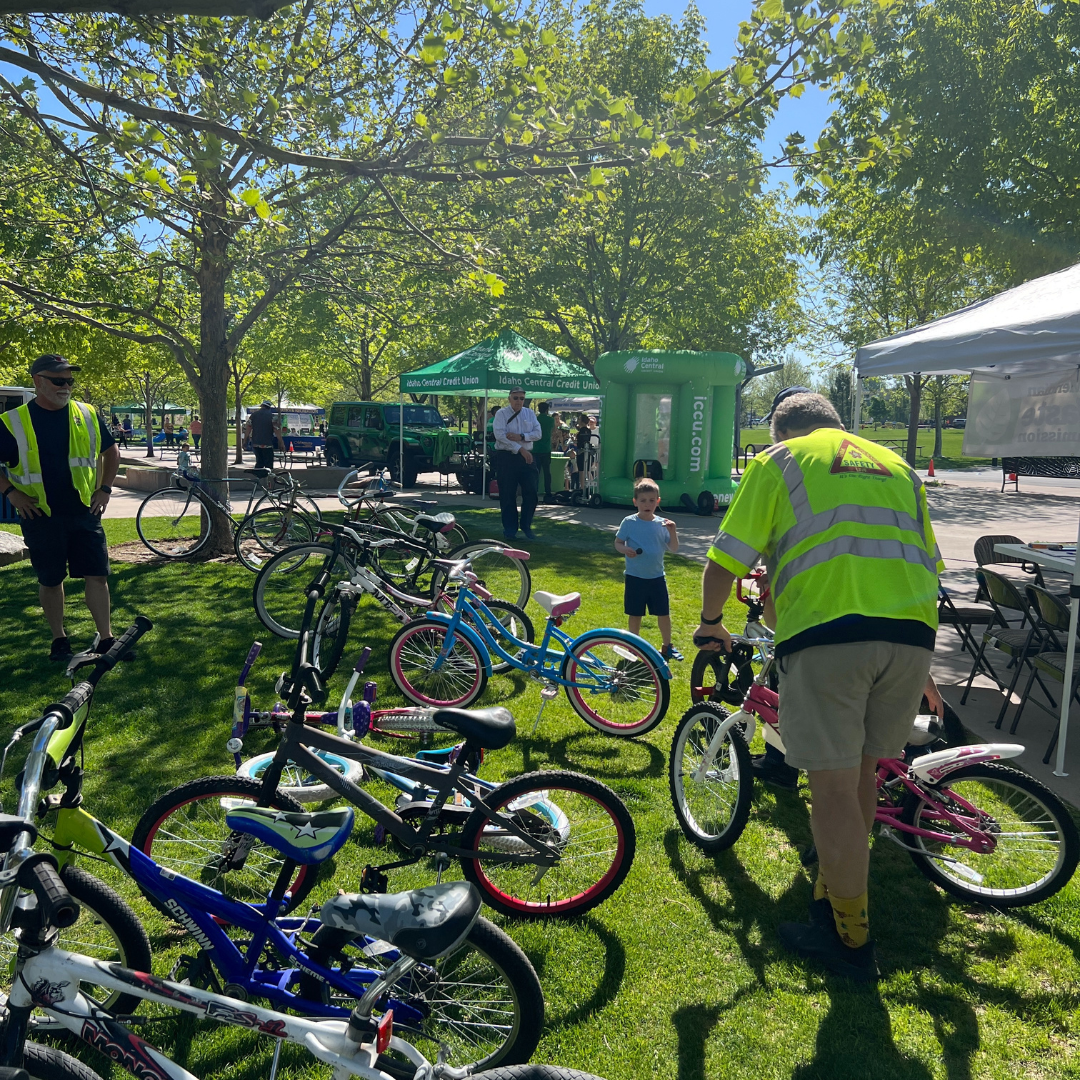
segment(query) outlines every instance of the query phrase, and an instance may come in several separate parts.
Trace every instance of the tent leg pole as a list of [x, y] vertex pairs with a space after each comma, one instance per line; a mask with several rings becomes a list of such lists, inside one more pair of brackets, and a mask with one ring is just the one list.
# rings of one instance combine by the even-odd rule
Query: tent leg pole
[[853, 375], [855, 382], [855, 389], [852, 424], [852, 433], [858, 435], [860, 428], [863, 388], [863, 379], [858, 375], [857, 371], [853, 370]]
[[482, 489], [481, 493], [482, 505], [486, 502], [487, 496], [487, 458], [488, 450], [486, 438], [486, 429], [488, 410], [488, 393], [485, 391], [483, 402], [483, 411], [480, 421], [480, 429], [482, 444]]
[[404, 407], [403, 392], [399, 392], [399, 482], [404, 489], [404, 471], [403, 467], [404, 455], [404, 432], [403, 411]]
[[1080, 618], [1080, 599], [1077, 592], [1077, 583], [1080, 578], [1080, 525], [1078, 525], [1078, 545], [1074, 565], [1073, 577], [1070, 589], [1070, 625], [1062, 693], [1062, 699], [1057, 748], [1057, 756], [1054, 775], [1062, 777], [1069, 775], [1065, 770], [1065, 758], [1070, 708], [1072, 701], [1072, 684], [1076, 655], [1076, 641], [1078, 618]]

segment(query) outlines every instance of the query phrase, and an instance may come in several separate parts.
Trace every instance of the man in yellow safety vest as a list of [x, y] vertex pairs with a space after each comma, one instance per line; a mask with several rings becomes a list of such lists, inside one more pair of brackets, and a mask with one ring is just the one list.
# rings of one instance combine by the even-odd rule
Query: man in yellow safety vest
[[764, 556], [776, 610], [775, 647], [779, 677], [779, 722], [788, 764], [808, 772], [812, 801], [812, 828], [820, 864], [808, 924], [782, 923], [778, 930], [784, 946], [838, 974], [859, 980], [875, 979], [877, 970], [867, 915], [868, 836], [875, 817], [877, 759], [901, 755], [924, 692], [939, 715], [942, 705], [930, 672], [937, 625], [938, 572], [942, 569], [921, 479], [900, 457], [875, 443], [846, 433], [834, 406], [818, 394], [797, 391], [779, 399], [771, 415], [774, 445], [750, 462], [709, 552], [704, 576], [702, 616], [694, 641], [700, 648], [729, 651], [732, 641], [721, 620], [733, 582]]
[[112, 645], [108, 550], [100, 518], [108, 504], [120, 458], [112, 433], [92, 406], [71, 399], [77, 367], [55, 353], [39, 357], [30, 368], [37, 397], [28, 404], [0, 415], [0, 491], [20, 514], [23, 535], [39, 582], [39, 597], [53, 637], [49, 659], [65, 662], [74, 654], [64, 630], [64, 579], [68, 575], [85, 578], [85, 599], [99, 633], [98, 651], [104, 652]]

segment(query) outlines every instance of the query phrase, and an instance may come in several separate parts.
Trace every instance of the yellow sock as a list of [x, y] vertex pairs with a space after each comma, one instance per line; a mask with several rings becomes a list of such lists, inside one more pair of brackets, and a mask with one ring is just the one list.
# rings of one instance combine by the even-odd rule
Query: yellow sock
[[861, 896], [849, 899], [840, 898], [833, 895], [829, 896], [838, 933], [845, 945], [851, 948], [859, 948], [868, 941], [867, 893], [865, 891]]
[[828, 897], [828, 890], [822, 874], [819, 870], [813, 889], [813, 899], [815, 902]]

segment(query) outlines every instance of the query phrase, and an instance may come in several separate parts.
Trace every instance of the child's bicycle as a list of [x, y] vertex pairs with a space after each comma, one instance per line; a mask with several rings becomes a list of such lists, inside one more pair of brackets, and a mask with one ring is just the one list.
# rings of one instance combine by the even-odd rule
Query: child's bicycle
[[464, 562], [448, 569], [448, 580], [458, 584], [453, 614], [431, 613], [404, 626], [392, 640], [389, 652], [390, 676], [406, 698], [418, 704], [436, 707], [464, 707], [481, 697], [495, 662], [542, 682], [540, 714], [562, 685], [573, 709], [584, 721], [605, 734], [630, 737], [649, 732], [663, 720], [669, 704], [671, 671], [659, 652], [645, 640], [622, 629], [594, 629], [572, 638], [559, 627], [580, 608], [581, 594], [576, 592], [562, 595], [539, 591], [533, 597], [548, 616], [540, 643], [521, 640], [508, 631], [504, 621], [487, 607], [490, 597]]
[[[300, 1045], [332, 1069], [335, 1080], [462, 1080], [473, 1075], [491, 1080], [591, 1080], [586, 1075], [542, 1066], [497, 1067], [489, 1073], [475, 1070], [513, 1058], [498, 1051], [509, 1042], [527, 1059], [541, 1030], [543, 1004], [518, 998], [519, 989], [505, 979], [502, 993], [516, 1013], [504, 1026], [506, 1000], [484, 1000], [481, 985], [456, 966], [465, 997], [459, 1009], [446, 999], [442, 971], [455, 972], [454, 960], [482, 928], [479, 894], [471, 884], [454, 882], [387, 896], [340, 894], [326, 902], [317, 916], [288, 926], [272, 919], [286, 892], [282, 874], [262, 907], [237, 903], [180, 874], [164, 871], [86, 814], [89, 825], [98, 828], [108, 858], [141, 881], [184, 922], [210, 953], [240, 954], [215, 915], [251, 933], [251, 964], [238, 967], [233, 997], [203, 989], [190, 969], [184, 982], [174, 981], [57, 947], [58, 933], [76, 923], [80, 910], [56, 870], [56, 858], [34, 849], [43, 779], [53, 760], [50, 744], [65, 737], [88, 706], [93, 687], [86, 682], [21, 730], [36, 737], [25, 767], [16, 815], [0, 815], [0, 850], [5, 854], [0, 879], [0, 934], [15, 933], [17, 953], [0, 1032], [0, 1074], [7, 1080], [27, 1080], [23, 1067], [48, 1080], [97, 1080], [95, 1073], [77, 1061], [26, 1042], [36, 1014], [66, 1029], [141, 1080], [196, 1080], [128, 1027], [130, 1021], [99, 1006], [89, 989], [113, 999], [143, 1000], [276, 1038], [269, 1080], [277, 1078], [281, 1044]], [[237, 810], [237, 828], [253, 832], [273, 831], [281, 851], [325, 860], [347, 838], [352, 810], [333, 815], [281, 814]], [[288, 988], [306, 976], [342, 1002], [314, 1008], [305, 1000], [298, 1016]], [[304, 934], [336, 942], [319, 961], [298, 946]], [[444, 1043], [440, 1036], [453, 1032], [449, 1019], [475, 1016], [472, 1030]], [[261, 969], [257, 963], [266, 946], [286, 963]], [[474, 1063], [451, 1066], [446, 1059], [455, 1050]], [[417, 1045], [426, 1039], [437, 1059], [433, 1065]], [[333, 959], [335, 950], [354, 953], [348, 966]], [[280, 1011], [247, 1000], [249, 996], [272, 1002]], [[436, 1017], [434, 1040], [423, 1028]]]
[[[908, 741], [931, 751], [904, 759], [880, 759], [877, 776], [879, 833], [908, 851], [921, 873], [957, 897], [1004, 907], [1030, 905], [1058, 892], [1070, 879], [1080, 858], [1080, 838], [1068, 812], [1058, 798], [1031, 776], [994, 762], [1018, 756], [1025, 748], [1015, 744], [992, 743], [937, 749], [930, 745], [940, 740], [941, 728], [934, 717], [919, 717]], [[759, 720], [766, 740], [783, 750], [778, 724], [779, 695], [767, 685], [774, 658], [771, 632], [758, 624], [753, 635], [732, 638], [762, 656], [765, 662], [746, 692], [739, 710], [728, 714], [717, 701], [702, 701], [686, 711], [674, 734], [669, 763], [669, 786], [676, 814], [686, 838], [708, 853], [729, 849], [742, 834], [749, 816], [753, 783], [749, 747]]]
[[[179, 959], [170, 976], [193, 986], [231, 986], [240, 997], [267, 999], [273, 1007], [314, 1018], [346, 1020], [358, 1000], [374, 1007], [433, 1055], [442, 1042], [451, 1047], [457, 1064], [480, 1067], [528, 1061], [538, 1041], [543, 1019], [543, 992], [527, 958], [502, 931], [486, 920], [470, 921], [460, 942], [444, 941], [450, 951], [436, 950], [384, 987], [379, 983], [409, 949], [393, 935], [394, 920], [370, 935], [347, 922], [352, 908], [391, 915], [396, 897], [342, 897], [332, 902], [334, 919], [284, 916], [291, 903], [290, 884], [313, 876], [347, 841], [353, 822], [352, 808], [312, 814], [278, 790], [261, 811], [253, 798], [218, 799], [216, 808], [235, 837], [252, 841], [244, 872], [225, 884], [252, 887], [230, 896], [212, 886], [219, 884], [207, 862], [173, 859], [163, 867], [91, 815], [83, 804], [81, 750], [96, 684], [150, 623], [141, 618], [104, 657], [89, 657], [90, 675], [42, 716], [18, 729], [12, 742], [33, 733], [34, 742], [23, 771], [18, 815], [32, 823], [16, 861], [40, 866], [60, 860], [66, 890], [77, 851], [109, 863], [134, 880], [158, 908], [186, 928], [199, 952]], [[78, 920], [60, 939], [60, 945], [94, 953], [95, 972], [78, 974], [79, 988], [103, 1016], [133, 1011], [139, 1004], [138, 982], [122, 981], [118, 987], [102, 976], [122, 965], [148, 971], [152, 954], [135, 916], [101, 902], [102, 883], [97, 890], [72, 889], [80, 903], [89, 900], [94, 918]], [[28, 851], [34, 837], [50, 819], [53, 855]], [[27, 909], [8, 891], [0, 917], [20, 919]], [[55, 1028], [58, 1018], [34, 1013], [34, 1028]], [[380, 1062], [379, 1066], [400, 1079], [401, 1065]], [[168, 836], [157, 836], [157, 850], [171, 852]], [[439, 893], [439, 886], [410, 896]]]

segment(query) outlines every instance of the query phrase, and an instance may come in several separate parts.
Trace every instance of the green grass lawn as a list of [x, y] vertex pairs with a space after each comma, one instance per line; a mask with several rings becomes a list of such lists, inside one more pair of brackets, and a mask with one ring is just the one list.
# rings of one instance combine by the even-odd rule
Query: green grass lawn
[[[991, 459], [962, 456], [963, 431], [958, 429], [944, 429], [943, 434], [943, 454], [935, 459], [935, 467], [945, 469], [990, 468]], [[859, 436], [875, 441], [906, 440], [906, 427], [880, 427], [876, 429], [873, 424], [860, 426]], [[760, 449], [768, 445], [771, 440], [767, 427], [744, 428], [741, 432], [741, 446], [745, 447], [752, 444]], [[920, 452], [916, 457], [916, 466], [925, 468], [934, 445], [934, 430], [920, 429], [918, 440]]]
[[[667, 789], [667, 755], [675, 722], [688, 705], [689, 662], [677, 666], [669, 717], [645, 739], [607, 739], [578, 720], [563, 696], [549, 704], [535, 737], [530, 733], [540, 700], [537, 685], [496, 675], [480, 704], [507, 703], [519, 720], [518, 739], [486, 759], [483, 772], [493, 780], [543, 768], [572, 768], [612, 785], [630, 808], [637, 827], [637, 856], [629, 877], [612, 899], [579, 921], [527, 923], [495, 918], [531, 956], [548, 1001], [546, 1029], [535, 1059], [585, 1069], [610, 1080], [747, 1078], [964, 1080], [1080, 1077], [1080, 889], [1075, 882], [1049, 901], [1010, 916], [950, 902], [888, 841], [877, 841], [871, 860], [871, 923], [884, 976], [877, 989], [857, 989], [789, 959], [776, 938], [778, 921], [804, 918], [811, 885], [797, 855], [810, 841], [807, 789], [791, 795], [758, 786], [748, 830], [731, 851], [709, 858], [687, 843], [677, 828]], [[133, 664], [123, 665], [101, 683], [86, 741], [86, 808], [126, 836], [153, 798], [185, 780], [232, 770], [226, 750], [235, 677], [253, 639], [266, 645], [250, 680], [256, 706], [272, 704], [274, 678], [290, 661], [289, 645], [266, 634], [250, 607], [253, 577], [235, 563], [153, 566], [116, 563], [112, 583], [117, 628], [143, 612], [156, 622]], [[32, 573], [26, 563], [0, 570], [5, 647], [0, 706], [7, 732], [67, 689], [61, 672], [44, 658], [49, 644]], [[544, 523], [545, 539], [532, 546], [533, 588], [583, 593], [583, 608], [566, 626], [572, 632], [623, 623], [620, 564], [607, 537], [585, 527]], [[267, 1076], [272, 1044], [240, 1030], [165, 1018], [143, 1033], [200, 1077], [258, 1080]], [[352, 649], [370, 645], [380, 704], [400, 704], [385, 667], [386, 648], [396, 628], [376, 606], [365, 604], [353, 622]], [[677, 643], [689, 656], [699, 603], [700, 565], [676, 556], [668, 561]], [[361, 821], [355, 836], [321, 878], [313, 897], [321, 899], [356, 881], [365, 862], [374, 860], [372, 829]], [[149, 908], [128, 883], [106, 873], [145, 918], [160, 976], [191, 943]], [[330, 1072], [293, 1047], [286, 1047], [282, 1076], [327, 1079]], [[78, 583], [72, 582], [69, 631], [79, 643], [93, 633]], [[496, 510], [461, 515], [472, 536], [498, 533]], [[391, 877], [391, 888], [434, 879], [423, 867]], [[112, 542], [134, 537], [132, 521], [105, 521]], [[249, 753], [270, 748], [271, 736], [249, 737]], [[11, 810], [14, 766], [3, 787], [4, 807]], [[645, 635], [659, 643], [654, 619], [646, 619]], [[87, 1055], [103, 1076], [110, 1064]]]

